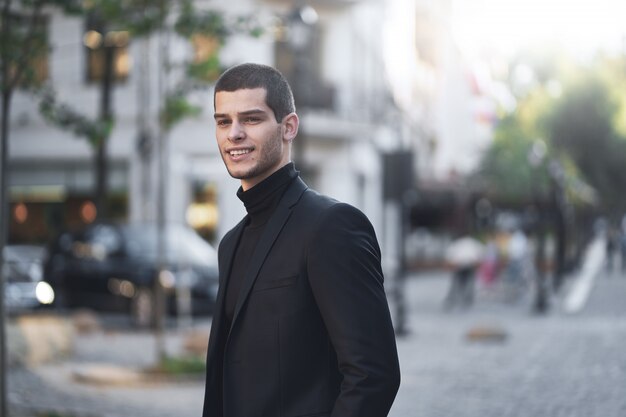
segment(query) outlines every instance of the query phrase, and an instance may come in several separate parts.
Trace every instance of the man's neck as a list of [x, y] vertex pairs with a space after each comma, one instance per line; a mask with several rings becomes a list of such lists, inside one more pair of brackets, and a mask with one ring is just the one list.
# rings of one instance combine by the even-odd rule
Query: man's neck
[[243, 191], [245, 192], [249, 190], [255, 186], [261, 183], [291, 162], [290, 159], [279, 166], [271, 172], [263, 177], [256, 177], [253, 179], [247, 180], [249, 179], [241, 179], [240, 183]]

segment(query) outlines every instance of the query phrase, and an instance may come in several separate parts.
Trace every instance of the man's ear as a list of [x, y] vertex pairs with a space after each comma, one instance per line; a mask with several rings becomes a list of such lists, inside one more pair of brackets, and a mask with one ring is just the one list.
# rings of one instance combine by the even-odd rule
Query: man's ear
[[295, 138], [298, 132], [299, 124], [299, 119], [296, 113], [290, 113], [283, 118], [283, 139], [291, 143]]

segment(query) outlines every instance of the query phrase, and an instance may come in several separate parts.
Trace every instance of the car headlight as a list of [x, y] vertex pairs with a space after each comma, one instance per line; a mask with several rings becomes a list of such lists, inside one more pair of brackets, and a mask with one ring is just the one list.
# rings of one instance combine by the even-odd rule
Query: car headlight
[[38, 301], [42, 304], [48, 305], [53, 302], [55, 298], [55, 294], [53, 289], [47, 282], [41, 281], [36, 285], [35, 294]]
[[116, 295], [120, 295], [129, 298], [133, 298], [136, 293], [135, 286], [132, 282], [125, 280], [114, 278], [110, 278], [108, 282], [108, 288], [111, 293]]
[[159, 279], [160, 283], [164, 289], [168, 290], [174, 288], [176, 284], [176, 277], [173, 272], [164, 269], [160, 271], [159, 275]]

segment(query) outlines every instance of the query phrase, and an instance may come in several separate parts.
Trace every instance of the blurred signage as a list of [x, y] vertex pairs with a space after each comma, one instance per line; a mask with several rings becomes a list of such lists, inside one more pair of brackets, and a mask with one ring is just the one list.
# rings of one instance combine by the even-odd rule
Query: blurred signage
[[383, 154], [383, 199], [390, 200], [401, 201], [406, 192], [411, 190], [414, 186], [413, 151], [402, 150], [389, 153]]

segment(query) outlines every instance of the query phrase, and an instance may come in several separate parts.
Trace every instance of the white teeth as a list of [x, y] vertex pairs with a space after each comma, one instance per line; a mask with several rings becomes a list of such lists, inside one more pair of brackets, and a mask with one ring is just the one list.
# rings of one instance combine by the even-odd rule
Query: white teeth
[[249, 153], [251, 151], [248, 149], [244, 149], [246, 150], [233, 150], [229, 152], [232, 156], [235, 156]]

